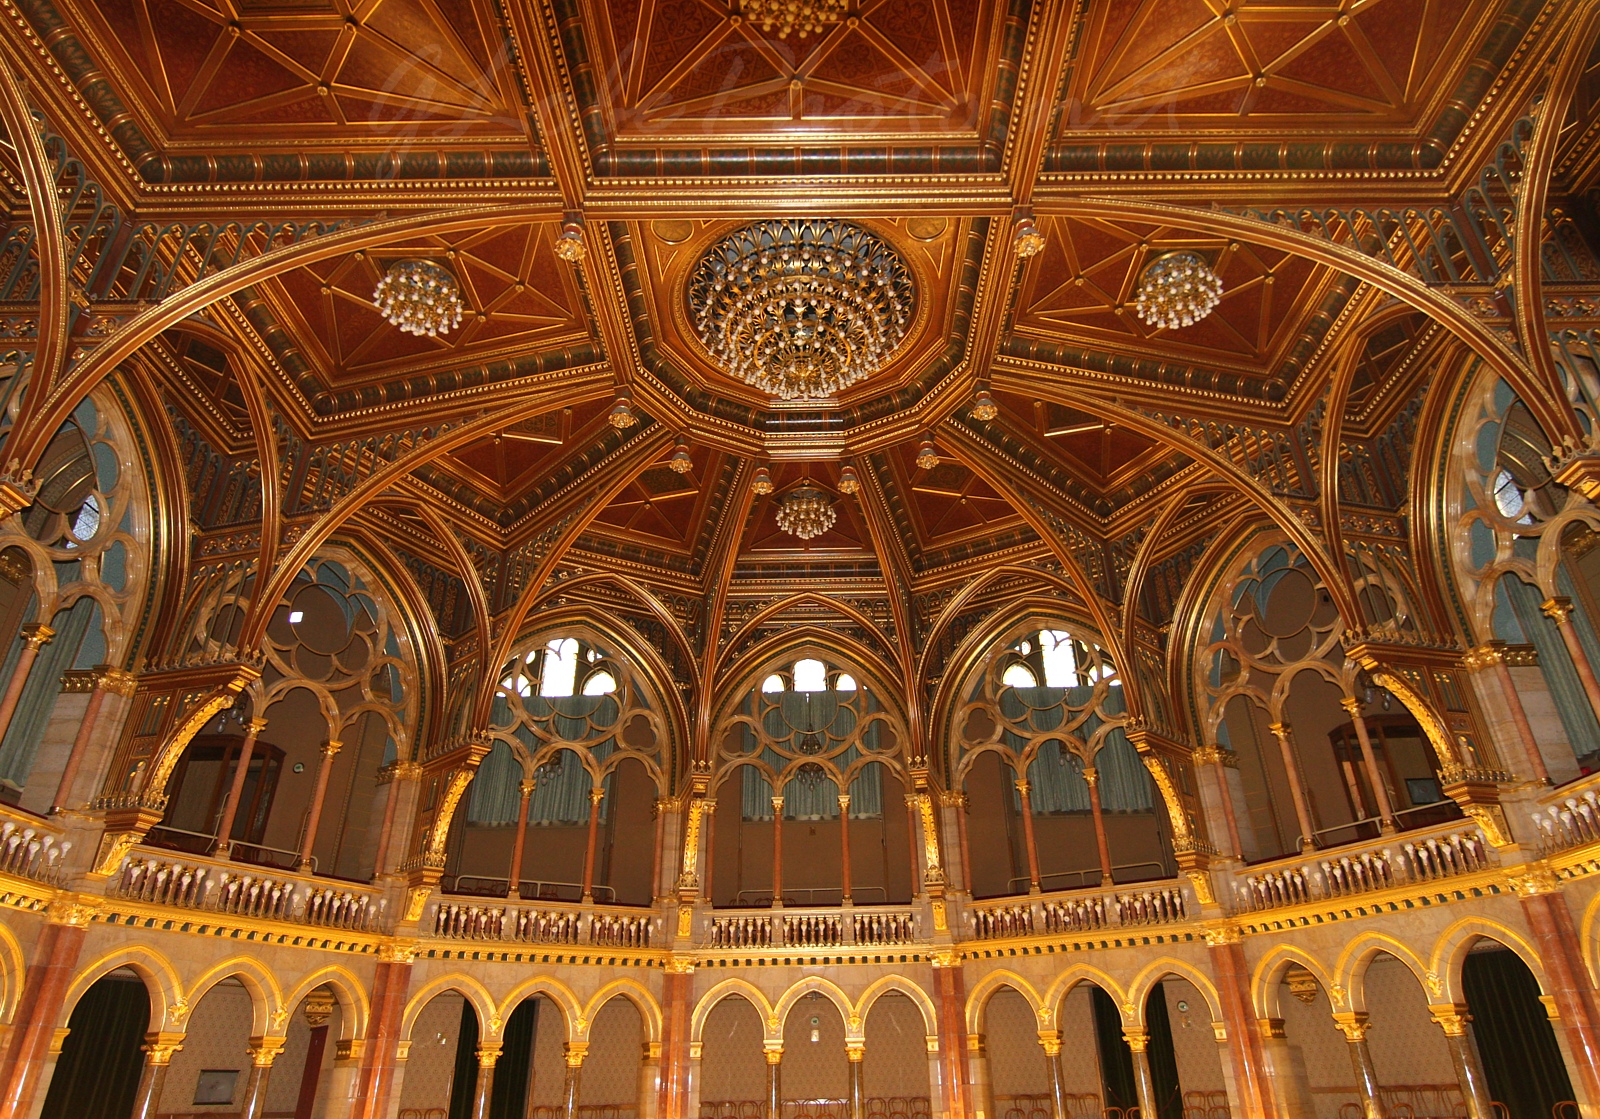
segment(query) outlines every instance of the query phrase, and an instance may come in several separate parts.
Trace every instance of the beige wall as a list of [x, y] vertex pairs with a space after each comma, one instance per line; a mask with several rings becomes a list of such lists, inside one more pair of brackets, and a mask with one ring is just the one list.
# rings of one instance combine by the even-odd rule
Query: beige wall
[[451, 990], [435, 997], [419, 1013], [411, 1033], [412, 1042], [404, 1069], [400, 1105], [401, 1109], [449, 1108], [464, 997]]
[[865, 1047], [863, 1074], [864, 1093], [869, 1097], [926, 1097], [932, 1094], [925, 1037], [930, 1031], [919, 1007], [911, 998], [902, 994], [890, 993], [882, 996], [873, 1003], [864, 1023]]
[[738, 995], [721, 998], [708, 1012], [702, 1029], [701, 1098], [705, 1102], [764, 1099], [766, 1073], [762, 1042], [763, 1031], [760, 1014], [752, 1003]]
[[[188, 1016], [184, 1048], [173, 1057], [160, 1102], [160, 1111], [203, 1114], [236, 1111], [242, 1102], [251, 1064], [247, 1049], [252, 1031], [252, 1007], [249, 993], [237, 980], [225, 979], [208, 990]], [[193, 1102], [201, 1070], [238, 1069], [233, 1102], [225, 1105], [196, 1106]]]

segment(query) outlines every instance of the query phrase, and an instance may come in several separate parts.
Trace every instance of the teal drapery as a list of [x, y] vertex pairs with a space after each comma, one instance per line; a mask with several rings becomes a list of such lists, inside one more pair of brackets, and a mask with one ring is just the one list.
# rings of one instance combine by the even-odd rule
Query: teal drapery
[[[1043, 747], [1028, 768], [1031, 807], [1035, 816], [1090, 811], [1090, 797], [1081, 759], [1052, 740]], [[1153, 806], [1149, 775], [1121, 727], [1108, 731], [1094, 760], [1098, 772], [1102, 810], [1108, 812], [1149, 812]], [[1081, 708], [1094, 700], [1093, 685], [1070, 688], [1004, 688], [1000, 695], [1001, 714], [1013, 723], [1024, 720], [1036, 730], [1047, 730], [1066, 721], [1065, 708]], [[1099, 714], [1091, 714], [1073, 734], [1086, 742], [1104, 725], [1100, 715], [1115, 716], [1125, 713], [1125, 703], [1121, 687], [1112, 685], [1101, 702]], [[1008, 730], [1003, 737], [1012, 750], [1021, 750], [1024, 739]], [[1013, 804], [1020, 812], [1020, 795], [1013, 789]]]
[[[581, 745], [600, 763], [616, 750], [616, 740], [610, 736], [598, 742], [585, 742], [597, 728], [613, 727], [620, 713], [615, 696], [607, 696], [521, 697], [527, 712], [560, 739], [574, 743], [572, 748], [560, 750], [541, 768], [529, 803], [528, 822], [535, 826], [588, 824], [593, 780], [576, 751]], [[498, 740], [481, 763], [470, 792], [467, 821], [486, 826], [515, 825], [520, 798], [521, 765], [507, 743]], [[529, 728], [519, 725], [512, 732], [531, 756], [539, 747], [539, 741]], [[493, 712], [494, 724], [503, 727], [512, 721], [506, 699], [497, 696]], [[605, 821], [609, 796], [601, 801], [600, 820]], [[611, 775], [602, 780], [602, 791], [609, 793]]]
[[83, 596], [65, 610], [57, 611], [50, 624], [56, 635], [42, 647], [31, 669], [8, 728], [0, 744], [0, 780], [17, 788], [25, 788], [61, 687], [61, 677], [76, 661], [91, 625], [99, 619], [98, 601]]
[[[783, 790], [785, 819], [833, 819], [839, 816], [838, 786], [830, 776], [813, 778], [803, 774], [791, 779]], [[850, 818], [855, 819], [879, 818], [882, 814], [882, 765], [872, 764], [859, 771], [850, 784]], [[772, 786], [762, 772], [753, 766], [743, 766], [741, 774], [741, 813], [744, 820], [751, 822], [773, 819]], [[762, 751], [761, 760], [775, 772], [787, 764], [782, 756], [768, 748]], [[842, 770], [855, 763], [863, 754], [853, 746], [839, 755], [835, 763]], [[864, 732], [863, 739], [869, 746], [876, 745], [878, 725], [874, 724]]]
[[[1499, 580], [1498, 589], [1504, 590], [1520, 633], [1515, 635], [1496, 633], [1497, 637], [1512, 640], [1523, 639], [1534, 646], [1541, 671], [1574, 754], [1581, 757], [1600, 750], [1600, 726], [1570, 655], [1554, 622], [1542, 613], [1540, 592], [1511, 574]], [[1579, 626], [1580, 640], [1586, 628], [1586, 624]]]

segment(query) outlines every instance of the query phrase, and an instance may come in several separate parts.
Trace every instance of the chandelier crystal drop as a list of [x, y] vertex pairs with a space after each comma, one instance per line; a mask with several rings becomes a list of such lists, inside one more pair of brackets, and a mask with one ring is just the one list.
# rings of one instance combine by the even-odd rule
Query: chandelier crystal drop
[[776, 514], [776, 518], [779, 528], [802, 540], [810, 540], [828, 531], [836, 523], [837, 513], [825, 494], [814, 487], [803, 486], [794, 490], [785, 497]]
[[838, 22], [847, 12], [847, 0], [743, 0], [741, 7], [743, 18], [760, 25], [764, 33], [774, 33], [785, 39], [792, 33], [798, 32], [800, 38], [823, 31], [827, 25]]
[[387, 321], [409, 334], [432, 337], [446, 333], [460, 323], [464, 309], [459, 286], [454, 276], [444, 268], [427, 260], [407, 259], [392, 264], [376, 286], [373, 297], [374, 305]]
[[779, 219], [752, 224], [725, 237], [703, 256], [690, 279], [688, 294], [696, 332], [719, 366], [731, 375], [784, 400], [825, 398], [877, 372], [907, 334], [913, 317], [914, 293], [910, 272], [893, 248], [869, 231], [846, 221]]
[[1140, 320], [1151, 326], [1174, 329], [1190, 326], [1202, 320], [1216, 308], [1223, 293], [1222, 280], [1197, 253], [1179, 250], [1159, 257], [1144, 270], [1136, 300], [1136, 312]]

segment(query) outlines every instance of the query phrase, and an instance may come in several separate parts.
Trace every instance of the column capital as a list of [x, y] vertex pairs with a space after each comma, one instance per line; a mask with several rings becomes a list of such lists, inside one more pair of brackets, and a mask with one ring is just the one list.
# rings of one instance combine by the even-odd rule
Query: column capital
[[476, 1051], [479, 1067], [493, 1069], [501, 1056], [503, 1049], [503, 1042], [480, 1042], [477, 1046]]
[[1097, 785], [1098, 777], [1098, 769], [1094, 765], [1083, 766], [1082, 773], [1085, 781], [1091, 788]]
[[1237, 769], [1238, 765], [1237, 755], [1217, 744], [1212, 744], [1194, 749], [1192, 753], [1192, 761], [1197, 765], [1215, 765], [1223, 767]]
[[520, 796], [524, 801], [530, 798], [536, 787], [536, 781], [530, 779], [526, 779], [519, 782], [518, 787]]
[[1149, 1032], [1142, 1028], [1124, 1028], [1123, 1033], [1123, 1038], [1133, 1053], [1144, 1053], [1147, 1049], [1149, 1041]]
[[246, 729], [249, 736], [253, 738], [258, 737], [266, 728], [268, 724], [267, 719], [260, 717], [256, 717], [250, 719], [246, 724]]
[[776, 795], [770, 798], [775, 814], [781, 815], [784, 804], [784, 797]]
[[851, 1063], [861, 1063], [864, 1059], [865, 1044], [863, 1040], [846, 1040], [846, 1052], [847, 1060]]
[[1014, 785], [1021, 796], [1027, 796], [1031, 788], [1030, 783], [1024, 778], [1015, 779]]
[[1369, 1017], [1367, 1013], [1354, 1011], [1333, 1012], [1332, 1017], [1336, 1026], [1344, 1035], [1349, 1043], [1354, 1043], [1365, 1041], [1369, 1025]]
[[1262, 1038], [1269, 1039], [1281, 1039], [1286, 1037], [1284, 1021], [1281, 1017], [1266, 1017], [1257, 1020], [1258, 1029]]
[[125, 697], [132, 695], [137, 686], [138, 679], [135, 675], [108, 664], [94, 666], [94, 671], [97, 683], [102, 689]]
[[849, 794], [845, 793], [841, 793], [838, 797], [838, 802], [842, 813], [847, 813], [851, 802], [851, 798]]
[[1430, 1004], [1429, 1009], [1430, 1015], [1435, 1024], [1439, 1026], [1446, 1036], [1456, 1038], [1465, 1036], [1468, 1024], [1472, 1020], [1464, 1004]]
[[1573, 604], [1570, 598], [1563, 596], [1553, 596], [1540, 604], [1541, 611], [1547, 616], [1559, 624], [1567, 622], [1573, 609]]
[[592, 788], [589, 793], [589, 798], [592, 805], [598, 805], [604, 797], [604, 792], [603, 788]]
[[1340, 701], [1340, 705], [1353, 719], [1361, 717], [1363, 704], [1358, 700], [1352, 697], [1343, 697]]
[[1470, 672], [1478, 672], [1502, 664], [1506, 655], [1506, 643], [1502, 640], [1492, 640], [1468, 650], [1461, 659], [1461, 666]]
[[777, 1065], [781, 1063], [784, 1051], [784, 1047], [782, 1041], [767, 1040], [762, 1044], [767, 1065]]
[[568, 1042], [563, 1044], [563, 1051], [566, 1068], [574, 1069], [581, 1068], [587, 1054], [589, 1043], [585, 1042]]
[[1274, 722], [1269, 725], [1269, 730], [1273, 735], [1281, 740], [1288, 739], [1291, 733], [1291, 728], [1289, 724], [1285, 722]]
[[284, 1052], [287, 1040], [285, 1036], [257, 1035], [249, 1039], [247, 1050], [253, 1066], [259, 1068], [270, 1068], [277, 1057]]
[[29, 649], [35, 652], [55, 636], [56, 631], [44, 623], [33, 622], [23, 624], [20, 628], [26, 644]]
[[175, 1054], [183, 1049], [183, 1044], [186, 1039], [186, 1034], [174, 1032], [154, 1031], [145, 1034], [144, 1043], [140, 1048], [146, 1055], [146, 1064], [151, 1065], [168, 1065]]
[[1057, 1030], [1038, 1030], [1038, 1036], [1039, 1042], [1047, 1057], [1054, 1058], [1059, 1055], [1063, 1047], [1061, 1031]]

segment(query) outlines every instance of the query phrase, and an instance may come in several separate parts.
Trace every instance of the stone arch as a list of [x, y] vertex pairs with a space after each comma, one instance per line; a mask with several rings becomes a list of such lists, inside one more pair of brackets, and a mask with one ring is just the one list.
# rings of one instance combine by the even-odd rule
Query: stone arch
[[564, 1041], [581, 1040], [587, 1030], [586, 1011], [577, 995], [569, 986], [550, 976], [536, 976], [519, 983], [507, 994], [493, 1014], [501, 1021], [507, 1020], [520, 1003], [531, 997], [544, 996], [557, 1006], [562, 1016]]
[[473, 1007], [478, 1017], [481, 1042], [498, 1038], [503, 1023], [498, 1014], [492, 997], [482, 983], [473, 977], [456, 972], [433, 980], [417, 991], [408, 1002], [402, 1016], [400, 1035], [401, 1041], [410, 1041], [413, 1028], [422, 1009], [437, 996], [452, 990], [464, 997]]
[[212, 966], [191, 984], [187, 993], [187, 1000], [192, 1011], [209, 991], [226, 978], [237, 978], [250, 996], [252, 1010], [252, 1036], [279, 1034], [291, 1010], [283, 1005], [281, 989], [276, 979], [266, 967], [252, 957], [234, 957]]
[[833, 981], [817, 975], [811, 975], [798, 981], [785, 990], [774, 1006], [766, 1024], [769, 1039], [781, 1042], [785, 1019], [796, 1003], [803, 997], [814, 992], [822, 995], [835, 1005], [841, 1016], [848, 1034], [852, 1029], [852, 1022], [859, 1029], [855, 1010], [845, 992]]
[[169, 1029], [173, 1032], [182, 1032], [191, 1004], [185, 996], [175, 968], [165, 956], [153, 949], [135, 944], [120, 947], [100, 957], [82, 969], [71, 983], [63, 999], [56, 1026], [66, 1027], [72, 1011], [88, 988], [111, 971], [125, 966], [139, 976], [145, 985], [150, 1002], [150, 1029], [155, 1030]]
[[1131, 1025], [1129, 996], [1107, 971], [1084, 964], [1078, 964], [1070, 968], [1055, 979], [1047, 990], [1040, 1016], [1042, 1028], [1054, 1029], [1058, 1027], [1059, 1009], [1066, 998], [1075, 988], [1084, 983], [1099, 987], [1112, 998], [1123, 1018], [1125, 1025]]
[[291, 1014], [303, 999], [318, 987], [326, 986], [332, 991], [341, 1011], [339, 1040], [344, 1041], [365, 1037], [369, 1022], [370, 1008], [365, 989], [359, 979], [346, 968], [336, 965], [328, 965], [303, 978], [284, 996], [283, 1005]]
[[937, 1010], [930, 996], [908, 978], [898, 975], [887, 975], [876, 980], [865, 989], [857, 1003], [860, 1025], [858, 1032], [864, 1037], [865, 1023], [873, 1005], [884, 995], [897, 992], [908, 997], [918, 1006], [929, 1035], [938, 1034]]
[[0, 1024], [8, 1024], [12, 1022], [23, 985], [25, 970], [25, 959], [19, 941], [9, 927], [0, 924]]
[[1296, 946], [1280, 944], [1269, 950], [1258, 964], [1251, 980], [1251, 1003], [1258, 1019], [1281, 1018], [1281, 1009], [1278, 1004], [1279, 990], [1284, 973], [1292, 966], [1298, 965], [1308, 971], [1329, 991], [1333, 988], [1334, 982], [1328, 969], [1315, 956]]
[[613, 999], [620, 997], [632, 1003], [640, 1015], [646, 1042], [659, 1043], [661, 1039], [662, 1019], [660, 1007], [653, 995], [644, 985], [633, 979], [620, 978], [603, 985], [586, 1003], [582, 1011], [583, 1036], [587, 1037], [589, 1027], [600, 1010]]
[[1003, 988], [1013, 989], [1026, 1000], [1034, 1012], [1036, 1019], [1053, 1018], [1053, 1012], [1046, 1009], [1048, 1005], [1035, 987], [1020, 975], [1008, 970], [998, 970], [987, 975], [968, 992], [966, 1011], [966, 1026], [968, 1034], [980, 1034], [985, 1032], [987, 1006], [990, 999]]
[[1173, 957], [1162, 957], [1145, 966], [1130, 983], [1127, 999], [1136, 1009], [1137, 1024], [1145, 1027], [1146, 1004], [1151, 991], [1156, 984], [1168, 976], [1189, 982], [1206, 1001], [1214, 1024], [1221, 1024], [1223, 1017], [1220, 998], [1210, 977], [1197, 968]]
[[761, 990], [746, 980], [739, 978], [729, 978], [716, 984], [701, 997], [691, 1013], [689, 1038], [692, 1043], [700, 1042], [706, 1020], [713, 1008], [724, 999], [733, 996], [742, 997], [754, 1007], [765, 1025], [773, 1020], [777, 1012], [772, 1004]]
[[1435, 993], [1436, 977], [1422, 958], [1400, 940], [1388, 934], [1370, 931], [1362, 933], [1345, 946], [1334, 969], [1333, 985], [1327, 987], [1331, 1001], [1347, 1009], [1359, 1012], [1366, 1010], [1365, 974], [1374, 959], [1381, 954], [1389, 954], [1408, 968], [1431, 1000]]
[[[1538, 982], [1541, 992], [1549, 993], [1550, 987], [1542, 960], [1538, 952], [1522, 934], [1499, 922], [1482, 917], [1471, 917], [1454, 922], [1436, 940], [1429, 959], [1429, 975], [1424, 984], [1432, 1002], [1466, 1002], [1462, 987], [1462, 973], [1466, 957], [1478, 940], [1490, 940], [1517, 954]], [[1598, 897], [1590, 905], [1591, 912], [1600, 901]]]

